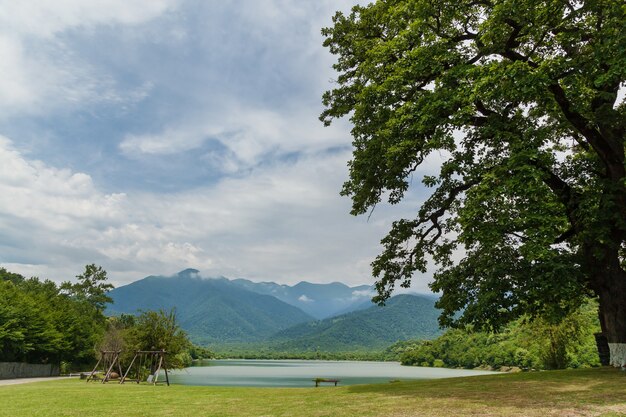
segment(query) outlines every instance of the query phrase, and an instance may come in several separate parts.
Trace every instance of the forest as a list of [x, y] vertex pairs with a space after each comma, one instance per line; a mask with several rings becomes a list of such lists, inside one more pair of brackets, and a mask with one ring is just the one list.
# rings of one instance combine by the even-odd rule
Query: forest
[[106, 271], [94, 265], [86, 265], [84, 274], [78, 275], [75, 283], [65, 282], [59, 285], [49, 280], [41, 280], [35, 277], [27, 278], [0, 267], [0, 361], [6, 362], [49, 363], [61, 365], [61, 371], [82, 370], [95, 362], [100, 350], [123, 350], [127, 356], [140, 349], [166, 349], [168, 353], [168, 366], [173, 367], [189, 366], [193, 359], [210, 356], [210, 351], [193, 345], [178, 325], [174, 311], [144, 311], [137, 316], [125, 315], [117, 317], [107, 317], [104, 313], [105, 306], [110, 300], [106, 294], [113, 286], [106, 282]]

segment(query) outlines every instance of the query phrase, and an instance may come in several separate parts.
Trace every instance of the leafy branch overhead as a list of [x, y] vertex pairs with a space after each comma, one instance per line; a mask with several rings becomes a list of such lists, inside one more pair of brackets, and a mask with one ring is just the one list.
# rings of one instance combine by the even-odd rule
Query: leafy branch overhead
[[397, 220], [383, 242], [384, 250], [373, 263], [379, 302], [387, 300], [396, 285], [409, 286], [415, 272], [425, 272], [431, 259], [439, 266], [431, 289], [442, 292], [443, 325], [473, 323], [493, 329], [525, 313], [561, 316], [588, 294], [599, 295], [603, 322], [626, 343], [626, 321], [617, 317], [626, 307], [626, 274], [623, 267], [626, 236], [626, 207], [624, 137], [626, 130], [626, 105], [618, 97], [626, 79], [626, 9], [621, 1], [513, 0], [508, 1], [390, 0], [353, 8], [351, 14], [336, 13], [332, 27], [324, 29], [325, 45], [338, 58], [334, 68], [339, 74], [334, 89], [324, 94], [323, 122], [348, 115], [353, 125], [353, 158], [349, 163], [350, 176], [341, 193], [352, 198], [352, 215], [363, 214], [386, 198], [392, 205], [400, 202], [408, 191], [411, 178], [427, 158], [442, 158], [438, 176], [423, 176], [423, 184], [433, 190], [428, 199], [417, 209], [415, 218]]

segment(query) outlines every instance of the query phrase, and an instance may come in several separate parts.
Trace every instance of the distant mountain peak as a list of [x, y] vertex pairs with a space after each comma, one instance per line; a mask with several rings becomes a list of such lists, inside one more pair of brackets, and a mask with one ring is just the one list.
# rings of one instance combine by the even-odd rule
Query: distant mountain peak
[[200, 278], [200, 271], [196, 269], [191, 268], [187, 268], [187, 269], [181, 271], [176, 274], [176, 276], [180, 277], [199, 278]]
[[281, 301], [298, 308], [317, 319], [322, 319], [355, 310], [371, 306], [371, 298], [374, 294], [374, 287], [367, 285], [360, 285], [352, 287], [340, 282], [322, 283], [314, 283], [306, 281], [301, 281], [294, 285], [280, 284], [270, 281], [256, 282], [243, 278], [232, 279], [222, 276], [203, 276], [199, 270], [194, 268], [186, 268], [175, 274], [164, 276], [151, 276], [146, 278], [150, 281], [179, 281], [181, 285], [188, 283], [198, 285], [203, 281], [208, 281], [214, 284], [229, 287], [235, 286], [255, 293], [272, 296]]

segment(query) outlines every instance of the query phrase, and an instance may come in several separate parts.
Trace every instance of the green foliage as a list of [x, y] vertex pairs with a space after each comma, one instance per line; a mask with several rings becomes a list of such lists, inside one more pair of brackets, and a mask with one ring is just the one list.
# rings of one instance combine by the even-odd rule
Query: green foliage
[[41, 281], [36, 278], [28, 279], [0, 268], [0, 358], [4, 361], [21, 361], [33, 363], [57, 363], [66, 362], [68, 367], [91, 363], [94, 356], [94, 349], [103, 333], [105, 319], [101, 309], [85, 297], [79, 297], [68, 294], [65, 288], [59, 287], [49, 280]]
[[[369, 308], [318, 321], [314, 321], [294, 326], [279, 332], [266, 341], [275, 351], [299, 351], [348, 352], [381, 350], [395, 341], [413, 338], [422, 338], [429, 339], [441, 334], [437, 321], [438, 311], [434, 307], [435, 299], [430, 297], [410, 295], [398, 295], [390, 300], [384, 307], [378, 306], [373, 306]], [[415, 320], [406, 320], [407, 317], [420, 318]]]
[[422, 183], [433, 191], [413, 218], [397, 220], [383, 242], [384, 250], [373, 263], [379, 302], [387, 300], [395, 285], [408, 286], [415, 272], [425, 272], [431, 258], [438, 267], [431, 289], [443, 294], [438, 304], [443, 310], [442, 325], [472, 325], [494, 330], [523, 315], [543, 316], [553, 320], [573, 310], [591, 293], [598, 296], [608, 337], [615, 342], [626, 343], [625, 291], [626, 205], [626, 172], [625, 163], [626, 101], [618, 101], [618, 91], [626, 80], [626, 12], [621, 1], [549, 2], [538, 0], [500, 0], [484, 2], [449, 0], [381, 0], [362, 6], [355, 6], [350, 14], [336, 13], [332, 27], [323, 30], [325, 44], [336, 57], [337, 82], [334, 89], [325, 93], [322, 119], [327, 125], [335, 118], [348, 116], [353, 125], [353, 159], [349, 162], [350, 176], [341, 193], [352, 198], [352, 214], [364, 214], [385, 198], [392, 204], [399, 203], [408, 191], [414, 174], [427, 161], [440, 161], [438, 175], [423, 176]]
[[67, 281], [61, 284], [60, 289], [71, 297], [88, 302], [100, 313], [104, 312], [107, 303], [111, 303], [112, 299], [106, 294], [115, 287], [111, 283], [106, 283], [107, 277], [106, 271], [101, 267], [94, 264], [86, 265], [84, 273], [76, 276], [78, 282], [74, 283]]
[[176, 319], [175, 309], [168, 312], [162, 310], [157, 311], [145, 311], [135, 318], [134, 326], [127, 329], [127, 349], [131, 352], [139, 350], [164, 350], [168, 352], [167, 362], [170, 367], [175, 368], [179, 368], [187, 366], [191, 364], [191, 356], [187, 350], [192, 346], [186, 334], [180, 327]]
[[215, 356], [213, 352], [207, 348], [193, 344], [191, 344], [187, 351], [192, 360], [196, 360], [209, 359]]
[[[167, 367], [172, 368], [181, 368], [191, 366], [193, 360], [213, 357], [213, 353], [206, 348], [194, 345], [190, 342], [186, 334], [178, 324], [174, 309], [168, 312], [161, 311], [146, 311], [137, 316], [128, 315], [124, 314], [107, 318], [107, 329], [97, 350], [105, 350], [122, 351], [120, 359], [123, 366], [129, 365], [137, 350], [165, 350], [167, 354]], [[154, 372], [154, 369], [145, 368], [146, 374]], [[153, 364], [146, 364], [147, 368]]]
[[262, 343], [251, 343], [253, 344], [230, 345], [218, 345], [213, 347], [215, 359], [293, 359], [312, 360], [336, 360], [359, 361], [381, 361], [398, 360], [397, 355], [390, 355], [378, 350], [371, 349], [367, 350], [337, 351], [307, 350], [279, 350], [273, 346]]
[[106, 318], [103, 313], [105, 305], [110, 299], [106, 292], [113, 287], [106, 282], [106, 271], [94, 265], [87, 265], [83, 274], [77, 276], [77, 283], [64, 282], [60, 287], [50, 281], [41, 281], [36, 278], [28, 279], [0, 268], [0, 361], [61, 364], [64, 372], [86, 365], [91, 365], [101, 350], [123, 350], [122, 362], [128, 364], [136, 350], [154, 350], [165, 349], [168, 353], [168, 364], [172, 367], [189, 366], [193, 359], [213, 357], [208, 349], [192, 345], [177, 323], [174, 311], [146, 311], [137, 316], [125, 314]]
[[[210, 345], [220, 358], [308, 359], [351, 360], [381, 360], [396, 359], [397, 355], [383, 350], [392, 342], [412, 338], [433, 338], [441, 333], [437, 323], [438, 311], [434, 308], [435, 299], [428, 296], [400, 295], [390, 300], [385, 307], [375, 306], [322, 320], [313, 321], [288, 328], [262, 341], [245, 343], [217, 343]], [[406, 320], [406, 317], [419, 317], [419, 320]]]
[[389, 349], [398, 353], [402, 363], [406, 365], [460, 367], [469, 369], [480, 367], [498, 368], [515, 366], [525, 369], [556, 369], [597, 366], [599, 362], [593, 333], [599, 330], [595, 303], [589, 302], [557, 323], [550, 323], [543, 319], [538, 319], [530, 321], [526, 318], [519, 319], [510, 324], [501, 332], [496, 334], [465, 329], [451, 329], [435, 340], [406, 342], [398, 346], [394, 345]]

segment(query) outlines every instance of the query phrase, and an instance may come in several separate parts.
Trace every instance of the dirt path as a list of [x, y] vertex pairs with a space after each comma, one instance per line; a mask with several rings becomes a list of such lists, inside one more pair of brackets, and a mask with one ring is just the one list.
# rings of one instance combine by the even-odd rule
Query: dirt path
[[28, 378], [8, 379], [4, 379], [0, 380], [0, 386], [20, 384], [27, 383], [44, 381], [60, 379], [65, 379], [69, 377], [41, 377], [39, 378]]

